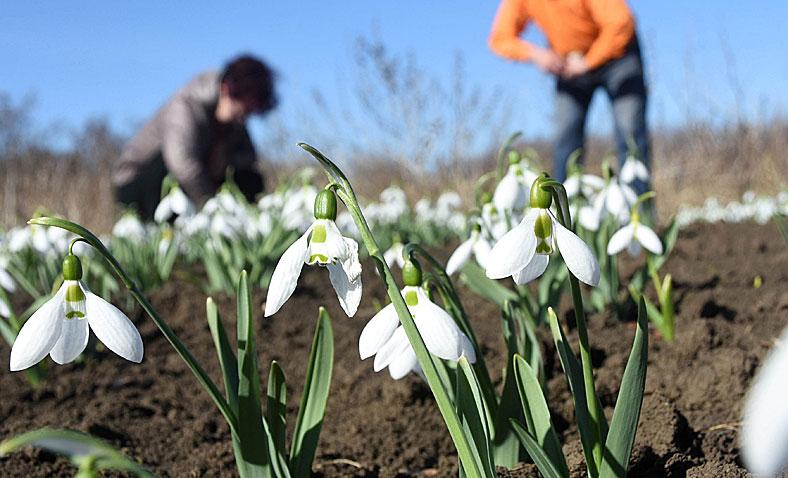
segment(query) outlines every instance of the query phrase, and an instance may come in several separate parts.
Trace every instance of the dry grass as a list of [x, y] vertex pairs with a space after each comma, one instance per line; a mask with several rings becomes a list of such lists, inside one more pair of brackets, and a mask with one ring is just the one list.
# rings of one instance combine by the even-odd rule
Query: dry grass
[[[700, 205], [710, 195], [725, 201], [737, 199], [748, 189], [763, 194], [774, 194], [788, 186], [788, 122], [776, 121], [763, 126], [743, 125], [716, 131], [702, 125], [692, 125], [673, 131], [657, 131], [653, 139], [654, 186], [658, 194], [660, 217], [664, 220], [674, 213], [680, 204]], [[117, 214], [109, 179], [112, 161], [117, 155], [117, 143], [98, 142], [100, 148], [57, 154], [50, 151], [32, 148], [14, 157], [0, 158], [0, 215], [5, 226], [21, 224], [39, 209], [62, 215], [102, 232], [110, 230]], [[382, 189], [393, 183], [402, 187], [412, 200], [425, 196], [434, 198], [446, 190], [455, 190], [471, 207], [475, 183], [480, 175], [494, 168], [495, 150], [479, 158], [458, 158], [435, 171], [404, 167], [400, 161], [392, 161], [381, 155], [364, 155], [359, 158], [340, 158], [361, 198], [375, 199]], [[275, 162], [264, 165], [269, 190], [273, 189], [277, 181], [307, 163]], [[589, 170], [598, 171], [601, 158], [611, 150], [612, 144], [597, 137], [589, 142]], [[549, 146], [544, 142], [529, 144], [539, 150], [543, 158], [549, 158]]]

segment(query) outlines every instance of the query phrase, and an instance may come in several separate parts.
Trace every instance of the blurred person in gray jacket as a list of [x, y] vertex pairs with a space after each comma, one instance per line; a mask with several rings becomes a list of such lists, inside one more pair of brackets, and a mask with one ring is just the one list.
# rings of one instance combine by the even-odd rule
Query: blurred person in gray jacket
[[231, 60], [221, 72], [212, 71], [201, 73], [174, 94], [141, 129], [124, 148], [113, 172], [113, 183], [117, 200], [124, 205], [136, 210], [143, 219], [151, 219], [160, 199], [162, 180], [170, 173], [191, 200], [199, 205], [215, 194], [226, 178], [228, 168], [232, 168], [234, 180], [249, 201], [263, 190], [263, 178], [257, 168], [255, 151], [245, 124], [246, 119], [252, 114], [264, 114], [275, 108], [277, 100], [274, 88], [274, 73], [268, 65], [253, 56], [244, 55]]

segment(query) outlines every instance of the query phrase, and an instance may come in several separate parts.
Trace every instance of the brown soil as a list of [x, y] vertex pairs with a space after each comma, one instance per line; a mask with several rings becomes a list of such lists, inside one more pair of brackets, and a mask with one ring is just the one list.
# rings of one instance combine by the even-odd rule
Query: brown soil
[[[676, 250], [663, 270], [673, 274], [677, 316], [676, 341], [668, 344], [653, 333], [650, 341], [647, 386], [641, 421], [630, 467], [630, 476], [747, 477], [740, 463], [737, 440], [742, 398], [761, 359], [788, 321], [788, 250], [774, 226], [730, 225], [702, 225], [683, 230]], [[235, 476], [229, 432], [218, 411], [153, 324], [138, 312], [130, 314], [139, 326], [147, 349], [143, 364], [133, 365], [104, 350], [77, 364], [50, 367], [50, 378], [37, 390], [30, 390], [21, 374], [0, 373], [0, 439], [43, 426], [75, 428], [107, 440], [163, 477]], [[376, 304], [385, 302], [383, 289], [368, 263], [364, 273], [365, 297], [355, 320], [344, 317], [323, 270], [306, 269], [296, 293], [275, 317], [263, 320], [261, 310], [256, 317], [261, 370], [266, 374], [271, 359], [279, 359], [288, 378], [289, 424], [294, 422], [318, 306], [324, 303], [333, 317], [336, 353], [332, 391], [314, 468], [316, 476], [396, 477], [401, 476], [456, 476], [456, 460], [450, 440], [428, 389], [415, 375], [395, 383], [384, 373], [373, 373], [371, 361], [359, 361], [356, 342], [366, 319], [374, 313]], [[219, 384], [217, 360], [204, 316], [205, 299], [197, 289], [184, 282], [171, 284], [152, 295], [152, 302]], [[590, 317], [590, 336], [595, 357], [597, 386], [607, 413], [611, 412], [634, 332], [632, 322], [619, 322], [609, 313]], [[573, 421], [571, 401], [547, 336], [542, 334], [548, 364], [550, 403], [574, 476], [583, 476], [582, 454]], [[497, 308], [463, 290], [463, 298], [491, 369], [501, 369], [503, 349]], [[0, 459], [0, 475], [12, 477], [48, 477], [73, 476], [74, 470], [64, 459], [31, 448]], [[228, 327], [233, 327], [234, 299], [220, 296], [218, 301]], [[526, 464], [501, 476], [537, 476], [534, 466]], [[0, 369], [8, 370], [8, 348], [0, 345]], [[754, 277], [762, 277], [762, 287], [753, 287]], [[261, 304], [264, 296], [257, 292], [255, 302]]]

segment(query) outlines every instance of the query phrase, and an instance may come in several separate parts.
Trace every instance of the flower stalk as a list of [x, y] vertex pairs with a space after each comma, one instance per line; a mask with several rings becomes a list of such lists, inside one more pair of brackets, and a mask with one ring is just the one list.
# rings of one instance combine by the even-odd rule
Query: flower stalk
[[471, 477], [494, 476], [494, 470], [484, 470], [474, 458], [474, 450], [468, 437], [465, 433], [457, 411], [446, 388], [448, 384], [444, 383], [434, 362], [419, 332], [391, 271], [386, 262], [380, 249], [362, 212], [354, 191], [348, 179], [334, 163], [314, 147], [305, 143], [297, 144], [310, 154], [323, 166], [331, 182], [336, 184], [336, 194], [346, 206], [357, 227], [363, 242], [370, 256], [375, 260], [378, 271], [385, 283], [386, 289], [420, 365], [457, 450], [461, 465], [466, 476]]

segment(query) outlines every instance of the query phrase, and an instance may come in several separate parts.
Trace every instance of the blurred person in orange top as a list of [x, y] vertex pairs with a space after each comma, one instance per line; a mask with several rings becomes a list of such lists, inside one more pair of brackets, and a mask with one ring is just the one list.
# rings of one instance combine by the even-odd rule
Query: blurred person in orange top
[[[632, 13], [624, 0], [502, 0], [495, 18], [489, 40], [489, 47], [499, 55], [515, 61], [532, 62], [543, 71], [556, 77], [554, 172], [556, 180], [565, 181], [568, 157], [583, 146], [586, 117], [593, 94], [598, 87], [602, 87], [612, 102], [619, 166], [623, 164], [630, 151], [649, 168], [650, 163], [646, 113], [647, 96], [642, 58]], [[549, 47], [542, 47], [520, 39], [520, 35], [530, 22], [534, 23], [545, 33]], [[650, 189], [649, 181], [637, 180], [632, 185], [639, 194]], [[630, 143], [638, 150], [631, 151]]]
[[253, 114], [263, 115], [274, 109], [277, 103], [274, 86], [275, 74], [267, 64], [253, 56], [243, 55], [231, 60], [222, 71], [209, 71], [199, 74], [174, 94], [125, 146], [113, 172], [113, 183], [116, 199], [121, 203], [137, 211], [142, 218], [151, 219], [159, 202], [162, 182], [167, 174], [171, 174], [189, 198], [199, 205], [216, 193], [227, 177], [228, 168], [232, 168], [232, 178], [249, 201], [263, 190], [263, 178], [258, 169], [256, 153], [245, 124], [248, 117]]

